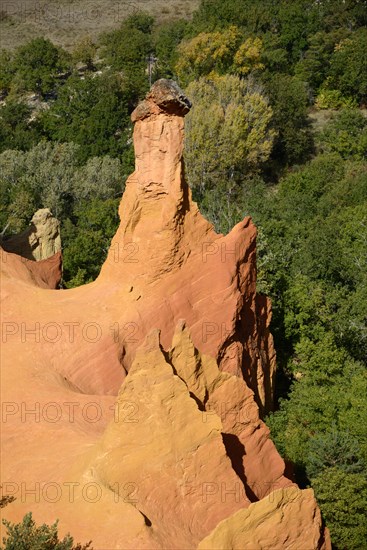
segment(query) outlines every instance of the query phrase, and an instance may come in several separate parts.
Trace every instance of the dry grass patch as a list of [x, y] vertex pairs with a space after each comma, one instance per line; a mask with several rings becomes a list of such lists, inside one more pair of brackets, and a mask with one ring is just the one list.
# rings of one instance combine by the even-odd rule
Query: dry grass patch
[[182, 17], [188, 18], [199, 5], [199, 0], [167, 0], [50, 0], [0, 0], [0, 47], [12, 49], [24, 43], [37, 36], [42, 36], [51, 40], [56, 44], [70, 50], [83, 36], [88, 35], [95, 38], [102, 32], [117, 28], [123, 19], [137, 11], [145, 11], [155, 17], [159, 21]]

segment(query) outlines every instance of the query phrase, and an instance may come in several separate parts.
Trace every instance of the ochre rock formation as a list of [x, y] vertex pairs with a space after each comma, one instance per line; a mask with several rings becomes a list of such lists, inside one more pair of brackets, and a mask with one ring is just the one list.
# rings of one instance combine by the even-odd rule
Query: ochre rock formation
[[321, 515], [314, 497], [312, 489], [303, 490], [293, 487], [275, 491], [261, 501], [250, 505], [247, 509], [242, 509], [220, 523], [209, 536], [202, 540], [197, 550], [215, 550], [220, 549], [243, 550], [280, 550], [285, 548], [294, 550], [329, 547], [331, 546], [327, 531], [325, 541], [322, 526]]
[[15, 253], [27, 259], [37, 261], [46, 259], [62, 251], [61, 250], [60, 225], [58, 220], [52, 216], [51, 212], [47, 207], [39, 210], [34, 214], [29, 227], [25, 231], [18, 235], [11, 236], [2, 240], [2, 247], [8, 252]]
[[141, 549], [240, 548], [244, 540], [269, 544], [271, 548], [330, 548], [312, 492], [299, 490], [284, 474], [285, 464], [278, 454], [259, 415], [272, 407], [275, 355], [269, 328], [271, 309], [268, 299], [256, 294], [256, 230], [248, 217], [225, 236], [217, 234], [197, 209], [184, 178], [182, 153], [184, 116], [191, 105], [172, 81], [158, 81], [133, 115], [136, 170], [128, 180], [120, 208], [121, 223], [97, 281], [72, 290], [51, 290], [46, 283], [48, 264], [40, 262], [25, 263], [15, 254], [2, 255], [2, 354], [1, 361], [2, 423], [2, 492], [17, 498], [2, 511], [8, 520], [19, 521], [30, 510], [38, 523], [59, 520], [59, 533], [70, 531], [77, 541], [93, 540], [94, 549]]
[[0, 245], [0, 251], [2, 263], [1, 274], [2, 278], [7, 277], [23, 281], [42, 288], [58, 289], [62, 275], [61, 241], [59, 221], [53, 217], [51, 211], [47, 208], [36, 211], [28, 228], [20, 234], [1, 239]]
[[7, 252], [0, 247], [1, 263], [1, 270], [2, 288], [6, 288], [3, 281], [8, 278], [27, 283], [41, 288], [58, 289], [62, 275], [62, 259], [61, 252], [58, 252], [52, 256], [39, 261], [30, 260], [17, 254]]
[[[182, 99], [182, 93], [174, 84], [160, 81], [153, 86], [147, 98], [131, 115], [135, 122], [134, 141], [136, 160], [136, 170], [129, 178], [120, 208], [121, 224], [111, 244], [110, 252], [99, 277], [99, 283], [118, 280], [127, 284], [139, 316], [133, 321], [143, 325], [142, 338], [151, 328], [160, 327], [163, 346], [170, 346], [174, 327], [179, 318], [184, 318], [190, 328], [195, 346], [218, 359], [220, 369], [244, 377], [256, 395], [257, 401], [262, 411], [272, 409], [275, 356], [272, 339], [268, 327], [271, 315], [271, 306], [267, 299], [256, 294], [256, 230], [249, 217], [240, 223], [226, 237], [216, 234], [211, 224], [202, 217], [196, 205], [192, 202], [189, 188], [184, 178], [183, 158], [184, 116], [190, 104]], [[124, 367], [128, 370], [135, 350], [133, 345], [125, 356]], [[137, 344], [141, 343], [141, 338], [137, 338]]]

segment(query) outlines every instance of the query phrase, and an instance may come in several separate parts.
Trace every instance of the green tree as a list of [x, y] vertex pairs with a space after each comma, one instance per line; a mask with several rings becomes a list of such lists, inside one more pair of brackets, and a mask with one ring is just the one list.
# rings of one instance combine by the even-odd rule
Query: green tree
[[[327, 466], [336, 465], [349, 472], [354, 468], [360, 473], [366, 474], [366, 456], [367, 446], [366, 437], [363, 431], [363, 420], [366, 403], [365, 393], [367, 386], [366, 374], [362, 365], [348, 359], [341, 363], [337, 348], [327, 348], [328, 340], [325, 338], [306, 352], [301, 353], [299, 349], [293, 367], [296, 372], [297, 378], [293, 383], [288, 399], [281, 399], [279, 411], [271, 414], [267, 419], [267, 423], [270, 428], [272, 437], [282, 455], [293, 462], [301, 475], [298, 481], [304, 485], [307, 480], [305, 472], [318, 476]], [[333, 426], [339, 437], [338, 447], [332, 447], [332, 435], [327, 435]], [[321, 370], [326, 363], [328, 367], [327, 373]], [[348, 417], [344, 418], [345, 411], [350, 411]]]
[[86, 65], [88, 70], [94, 70], [94, 60], [96, 55], [97, 49], [96, 45], [93, 41], [90, 36], [87, 35], [80, 39], [75, 46], [72, 55], [72, 59], [74, 63], [81, 63]]
[[9, 149], [14, 149], [27, 150], [41, 139], [40, 132], [36, 121], [32, 117], [32, 110], [26, 103], [8, 98], [5, 104], [0, 107], [0, 152]]
[[330, 61], [330, 67], [326, 81], [326, 88], [340, 90], [344, 96], [351, 97], [355, 96], [360, 103], [366, 103], [367, 97], [367, 28], [360, 28], [354, 32], [351, 36], [342, 40], [335, 46], [333, 55]]
[[194, 33], [196, 32], [211, 31], [227, 27], [233, 23], [251, 33], [258, 33], [267, 31], [272, 29], [277, 11], [276, 3], [271, 0], [226, 0], [226, 2], [219, 0], [202, 0], [197, 11], [194, 13], [193, 22]]
[[215, 186], [203, 187], [197, 186], [192, 188], [193, 198], [200, 206], [200, 211], [214, 226], [218, 233], [226, 234], [239, 222], [247, 215], [251, 213], [251, 200], [256, 192], [262, 184], [262, 179], [255, 175], [247, 177], [242, 177], [236, 184], [226, 181], [224, 178], [216, 182]]
[[340, 549], [363, 550], [367, 548], [367, 528], [365, 519], [367, 511], [366, 503], [367, 501], [367, 482], [365, 477], [361, 474], [347, 473], [336, 467], [332, 467], [327, 469], [321, 474], [312, 480], [312, 485], [314, 489], [316, 497], [326, 523], [330, 530], [332, 542], [336, 549]]
[[77, 158], [78, 146], [72, 143], [60, 144], [53, 144], [49, 142], [41, 142], [25, 154], [24, 172], [17, 182], [16, 190], [30, 190], [36, 202], [38, 208], [50, 208], [54, 216], [60, 218], [68, 212], [72, 200], [73, 190], [73, 178], [77, 167], [79, 163]]
[[319, 141], [320, 147], [323, 152], [337, 152], [344, 158], [367, 159], [367, 118], [363, 116], [359, 110], [355, 109], [341, 109], [331, 120], [324, 129], [319, 136]]
[[259, 36], [269, 33], [276, 34], [279, 38], [279, 47], [287, 52], [289, 65], [298, 61], [302, 53], [307, 47], [309, 35], [317, 32], [322, 24], [322, 12], [319, 5], [309, 0], [298, 0], [291, 3], [286, 0], [275, 2], [271, 0], [228, 0], [224, 2], [217, 0], [206, 0], [201, 2], [198, 10], [193, 19], [193, 27], [198, 32], [211, 31], [232, 25], [236, 25], [244, 32], [250, 35], [255, 34]]
[[102, 264], [106, 258], [111, 239], [115, 233], [119, 223], [118, 212], [119, 199], [94, 199], [80, 201], [74, 212], [75, 224], [68, 218], [62, 225], [61, 231], [63, 242], [63, 278], [65, 286], [72, 287], [90, 282], [98, 276]]
[[343, 28], [338, 28], [330, 32], [320, 31], [308, 38], [308, 47], [303, 57], [297, 63], [295, 67], [295, 74], [300, 80], [306, 82], [314, 91], [318, 89], [325, 80], [330, 68], [330, 63], [335, 47], [341, 40], [347, 38], [351, 32]]
[[145, 94], [149, 86], [147, 74], [147, 57], [153, 50], [152, 33], [154, 18], [142, 12], [128, 17], [124, 20], [119, 29], [103, 34], [100, 40], [101, 46], [101, 54], [106, 64], [116, 71], [121, 71], [123, 86], [133, 104]]
[[5, 151], [0, 156], [0, 162], [1, 174], [0, 178], [3, 196], [6, 200], [6, 205], [3, 211], [4, 223], [10, 223], [9, 229], [14, 232], [24, 229], [35, 211], [39, 208], [49, 207], [56, 217], [61, 217], [69, 211], [73, 198], [73, 179], [78, 166], [77, 153], [78, 147], [73, 144], [54, 144], [47, 142], [41, 142], [28, 152], [22, 153], [15, 151]]
[[[285, 51], [287, 56], [287, 66], [283, 64], [283, 70], [291, 74], [294, 65], [302, 61], [303, 56], [309, 57], [307, 52], [310, 45], [313, 50], [309, 56], [314, 59], [317, 71], [322, 69], [315, 55], [315, 43], [313, 38], [319, 33], [350, 32], [366, 26], [367, 22], [367, 12], [365, 0], [346, 0], [342, 2], [335, 0], [316, 2], [309, 0], [282, 0], [275, 2], [271, 0], [228, 0], [224, 2], [220, 0], [201, 0], [198, 10], [194, 13], [193, 20], [188, 33], [191, 38], [199, 33], [217, 31], [232, 25], [236, 25], [246, 34], [251, 36], [255, 35], [264, 38], [268, 45], [273, 41], [274, 49], [270, 47], [268, 51], [269, 57], [276, 56]], [[323, 55], [323, 47], [320, 43], [320, 62]], [[308, 72], [312, 70], [307, 60]]]
[[346, 473], [362, 473], [366, 470], [366, 466], [361, 459], [361, 453], [359, 444], [356, 438], [347, 433], [338, 430], [334, 428], [325, 433], [312, 438], [309, 445], [309, 455], [307, 458], [307, 476], [311, 479], [319, 475], [328, 468], [338, 467]]
[[124, 180], [121, 163], [119, 159], [103, 156], [105, 157], [95, 157], [88, 159], [85, 165], [81, 166], [76, 172], [73, 178], [73, 193], [76, 202], [94, 198], [101, 199], [107, 199], [121, 196], [124, 188]]
[[175, 78], [175, 70], [174, 68], [178, 60], [179, 55], [177, 47], [184, 37], [189, 23], [185, 20], [179, 20], [164, 22], [159, 25], [155, 26], [152, 37], [154, 50], [158, 60], [155, 71], [155, 77], [160, 78]]
[[308, 0], [295, 0], [290, 3], [286, 0], [280, 0], [277, 17], [278, 21], [278, 26], [281, 44], [287, 50], [291, 63], [297, 63], [308, 47], [308, 40], [309, 36], [317, 32], [322, 24], [322, 9], [319, 4]]
[[70, 217], [74, 220], [83, 215], [79, 211], [81, 202], [87, 207], [89, 200], [96, 199], [102, 200], [119, 198], [123, 190], [123, 169], [120, 161], [109, 157], [93, 158], [89, 159], [85, 165], [80, 165], [79, 156], [79, 146], [73, 143], [57, 144], [46, 142], [41, 142], [27, 153], [15, 151], [5, 151], [0, 156], [0, 185], [2, 202], [1, 215], [2, 227], [6, 226], [10, 221], [9, 230], [15, 232], [22, 230], [29, 222], [34, 212], [39, 208], [47, 207], [61, 220]]
[[331, 0], [322, 3], [323, 25], [326, 31], [335, 28], [344, 28], [350, 30], [354, 30], [367, 25], [367, 5], [366, 0], [343, 0], [343, 2], [339, 2], [338, 0]]
[[[17, 185], [18, 180], [21, 176], [23, 172], [24, 156], [22, 152], [8, 150], [0, 154], [0, 231], [2, 232], [7, 226], [17, 232], [23, 228], [23, 224], [13, 226], [13, 224], [9, 222], [9, 207], [12, 201], [13, 195], [13, 190]], [[26, 216], [28, 222], [28, 212]]]
[[182, 42], [179, 47], [179, 57], [176, 67], [176, 71], [179, 77], [184, 84], [198, 78], [209, 74], [214, 71], [220, 74], [224, 74], [228, 72], [233, 61], [233, 57], [239, 46], [241, 39], [241, 34], [238, 28], [234, 26], [231, 26], [222, 31], [217, 31], [210, 33], [201, 33], [187, 41]]
[[15, 72], [12, 53], [5, 49], [0, 49], [0, 93], [6, 94], [10, 91], [12, 80], [14, 76]]
[[57, 99], [50, 108], [40, 118], [40, 124], [49, 139], [60, 142], [73, 142], [80, 145], [78, 156], [83, 163], [90, 157], [106, 155], [117, 157], [129, 151], [130, 147], [131, 122], [128, 113], [127, 96], [122, 90], [118, 77], [106, 71], [102, 76], [86, 75], [83, 80], [76, 76], [71, 76], [60, 90]]
[[15, 192], [11, 202], [7, 206], [2, 213], [3, 220], [3, 229], [14, 233], [18, 233], [24, 230], [27, 226], [37, 208], [35, 199], [31, 191], [23, 188], [22, 188]]
[[277, 164], [285, 164], [290, 165], [303, 162], [308, 159], [313, 151], [313, 141], [311, 132], [309, 127], [308, 114], [309, 99], [307, 89], [304, 83], [292, 76], [276, 73], [270, 77], [266, 84], [266, 88], [273, 111], [272, 125], [277, 131], [277, 136], [274, 145], [272, 157]]
[[60, 74], [68, 68], [69, 57], [66, 52], [55, 46], [50, 40], [42, 38], [35, 38], [26, 44], [18, 48], [15, 53], [14, 64], [14, 68], [21, 81], [22, 86], [24, 90], [36, 92], [43, 96], [53, 91], [58, 81]]

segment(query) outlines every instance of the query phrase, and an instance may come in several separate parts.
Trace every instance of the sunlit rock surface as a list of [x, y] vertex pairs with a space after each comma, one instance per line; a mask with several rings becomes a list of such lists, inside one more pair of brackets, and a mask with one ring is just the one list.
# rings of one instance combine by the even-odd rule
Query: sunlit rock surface
[[[3, 510], [3, 517], [17, 522], [30, 510], [38, 523], [60, 521], [59, 533], [71, 532], [76, 542], [92, 540], [94, 549], [139, 549], [240, 548], [244, 541], [264, 541], [268, 522], [272, 521], [268, 548], [330, 548], [315, 502], [308, 491], [300, 491], [284, 474], [285, 467], [260, 416], [272, 407], [275, 355], [269, 327], [272, 306], [267, 298], [256, 294], [256, 231], [250, 217], [237, 224], [227, 236], [218, 235], [198, 211], [184, 177], [183, 156], [184, 117], [191, 105], [173, 81], [158, 81], [133, 114], [136, 169], [129, 179], [120, 206], [121, 222], [97, 281], [72, 290], [53, 290], [46, 272], [56, 257], [38, 262], [24, 262], [19, 255], [2, 253], [1, 292], [2, 333], [1, 368], [2, 416], [1, 436], [3, 493], [17, 498]], [[300, 495], [297, 506], [293, 495]]]

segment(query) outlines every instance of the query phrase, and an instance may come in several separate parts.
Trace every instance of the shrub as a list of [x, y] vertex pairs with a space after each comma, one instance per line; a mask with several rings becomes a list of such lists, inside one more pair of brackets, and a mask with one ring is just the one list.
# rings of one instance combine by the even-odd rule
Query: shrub
[[3, 519], [3, 523], [7, 530], [7, 537], [2, 538], [4, 546], [0, 548], [0, 550], [92, 550], [91, 541], [83, 545], [79, 543], [74, 546], [73, 539], [68, 533], [61, 541], [58, 537], [58, 520], [53, 524], [49, 526], [45, 524], [37, 527], [35, 522], [32, 517], [31, 511], [23, 517], [23, 522], [16, 524]]
[[356, 107], [357, 105], [355, 99], [348, 97], [347, 98], [343, 96], [340, 90], [335, 90], [321, 89], [318, 94], [315, 102], [315, 106], [320, 109], [339, 109], [343, 107]]

